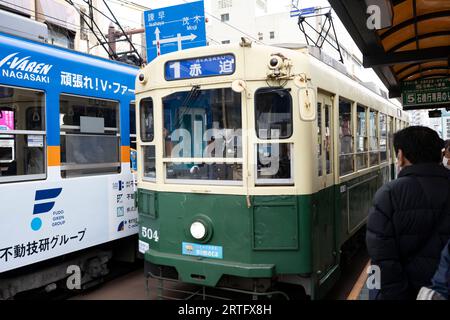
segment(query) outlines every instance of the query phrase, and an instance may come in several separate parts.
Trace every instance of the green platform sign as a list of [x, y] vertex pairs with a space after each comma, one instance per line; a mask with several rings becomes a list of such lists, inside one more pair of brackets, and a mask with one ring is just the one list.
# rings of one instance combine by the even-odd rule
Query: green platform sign
[[435, 79], [428, 79], [412, 81], [406, 81], [402, 83], [402, 94], [403, 106], [405, 110], [410, 109], [431, 108], [450, 104], [450, 78], [437, 78]]

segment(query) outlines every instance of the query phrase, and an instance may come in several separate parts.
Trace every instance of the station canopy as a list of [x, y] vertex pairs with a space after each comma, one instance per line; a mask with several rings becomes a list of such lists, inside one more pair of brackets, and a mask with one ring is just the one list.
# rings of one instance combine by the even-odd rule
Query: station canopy
[[[423, 83], [425, 78], [427, 83], [441, 87], [448, 86], [450, 73], [449, 63], [450, 57], [450, 0], [328, 0], [363, 54], [363, 65], [367, 68], [373, 68], [388, 89], [390, 98], [400, 97], [405, 84]], [[373, 14], [368, 7], [375, 4], [380, 10], [380, 21], [376, 29], [367, 23]]]

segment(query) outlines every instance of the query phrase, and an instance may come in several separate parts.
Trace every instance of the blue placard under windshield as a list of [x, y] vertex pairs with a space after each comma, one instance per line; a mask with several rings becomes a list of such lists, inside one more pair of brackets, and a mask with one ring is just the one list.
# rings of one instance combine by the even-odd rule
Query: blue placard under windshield
[[224, 55], [220, 55], [203, 57], [174, 61], [170, 61], [165, 64], [165, 78], [167, 81], [188, 79], [216, 76], [224, 76], [234, 74], [236, 64], [234, 55], [230, 54], [226, 54]]

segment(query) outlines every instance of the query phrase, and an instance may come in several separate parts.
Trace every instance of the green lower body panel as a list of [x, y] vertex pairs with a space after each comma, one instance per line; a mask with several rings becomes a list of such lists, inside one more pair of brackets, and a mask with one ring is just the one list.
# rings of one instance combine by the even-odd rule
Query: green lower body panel
[[[222, 275], [271, 278], [279, 274], [308, 274], [312, 272], [311, 248], [310, 208], [311, 196], [271, 196], [251, 197], [251, 206], [248, 208], [246, 195], [222, 195], [155, 192], [140, 189], [138, 196], [140, 239], [148, 244], [149, 250], [144, 257], [153, 264], [174, 266], [185, 282], [200, 283], [210, 286], [215, 286]], [[215, 259], [206, 256], [193, 256], [182, 253], [185, 244], [197, 246], [220, 248], [221, 256]], [[202, 240], [197, 240], [190, 234], [190, 227], [195, 221], [201, 221], [207, 228], [207, 237]]]

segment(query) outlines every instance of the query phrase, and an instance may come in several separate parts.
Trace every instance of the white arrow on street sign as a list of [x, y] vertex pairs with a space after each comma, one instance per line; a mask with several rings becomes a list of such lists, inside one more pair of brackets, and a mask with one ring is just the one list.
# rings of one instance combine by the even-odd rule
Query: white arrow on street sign
[[156, 40], [152, 43], [155, 44], [156, 44], [157, 52], [157, 56], [160, 56], [161, 55], [160, 44], [160, 31], [158, 27], [155, 30], [155, 36]]
[[179, 32], [176, 37], [167, 38], [163, 39], [160, 39], [160, 31], [158, 27], [155, 30], [155, 40], [151, 44], [156, 45], [157, 49], [157, 54], [160, 55], [160, 45], [163, 44], [175, 42], [179, 43], [178, 44], [178, 50], [182, 50], [182, 41], [186, 41], [188, 40], [192, 41], [196, 39], [197, 37], [196, 35], [191, 33], [190, 35], [182, 36]]

